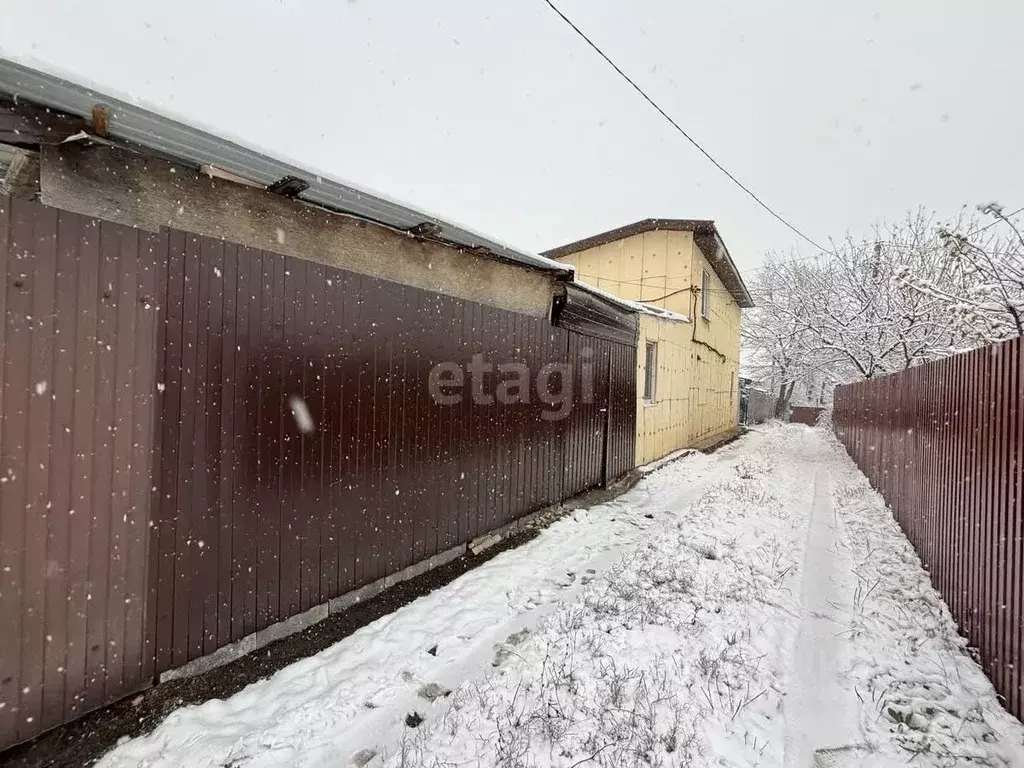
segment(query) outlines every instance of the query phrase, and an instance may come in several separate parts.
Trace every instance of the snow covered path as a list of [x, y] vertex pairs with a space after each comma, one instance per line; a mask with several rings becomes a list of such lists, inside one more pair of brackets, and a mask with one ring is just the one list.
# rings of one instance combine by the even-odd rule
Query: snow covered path
[[837, 541], [837, 520], [832, 500], [830, 475], [827, 468], [818, 468], [814, 478], [814, 490], [801, 588], [802, 620], [792, 659], [786, 706], [785, 768], [804, 768], [814, 764], [815, 751], [858, 745], [859, 741], [857, 699], [851, 687], [844, 682], [843, 673], [847, 666], [845, 633], [852, 608], [851, 600], [854, 590], [852, 565]]
[[[821, 430], [791, 425], [767, 427], [710, 456], [694, 454], [649, 474], [627, 495], [560, 520], [527, 545], [503, 553], [469, 574], [227, 699], [179, 709], [150, 734], [121, 744], [101, 761], [102, 766], [351, 766], [402, 768], [454, 766], [780, 766], [907, 764], [924, 765], [1024, 765], [1024, 727], [1001, 710], [989, 683], [966, 654], [944, 607], [891, 516], [831, 436]], [[860, 762], [825, 762], [815, 749], [862, 743], [869, 752]]]

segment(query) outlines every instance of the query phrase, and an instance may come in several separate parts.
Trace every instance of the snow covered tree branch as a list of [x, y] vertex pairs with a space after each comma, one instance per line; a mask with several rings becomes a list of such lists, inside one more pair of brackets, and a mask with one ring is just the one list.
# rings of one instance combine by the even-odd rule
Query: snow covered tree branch
[[[770, 253], [753, 287], [757, 307], [746, 322], [743, 337], [748, 349], [746, 371], [778, 388], [779, 399], [787, 403], [797, 382], [811, 383], [824, 394], [833, 384], [877, 377], [957, 352], [979, 335], [979, 315], [985, 320], [984, 332], [1006, 334], [1006, 326], [1013, 316], [1006, 306], [1022, 307], [1013, 291], [1022, 289], [1024, 270], [1006, 256], [1010, 251], [1005, 241], [996, 252], [955, 234], [964, 224], [938, 226], [930, 216], [919, 210], [898, 223], [876, 227], [871, 238], [832, 241], [832, 252], [811, 258]], [[968, 306], [972, 313], [952, 311], [953, 304]], [[996, 320], [1000, 307], [1007, 319], [1001, 327]], [[1017, 247], [1024, 246], [1024, 239], [1017, 238]]]
[[976, 346], [1024, 335], [1024, 237], [1016, 223], [1008, 217], [997, 202], [978, 206], [979, 213], [994, 220], [983, 226], [975, 219], [961, 219], [938, 230], [946, 265], [939, 280], [931, 279], [911, 269], [899, 275], [900, 282], [919, 294], [939, 301], [950, 313], [962, 337], [965, 346]]

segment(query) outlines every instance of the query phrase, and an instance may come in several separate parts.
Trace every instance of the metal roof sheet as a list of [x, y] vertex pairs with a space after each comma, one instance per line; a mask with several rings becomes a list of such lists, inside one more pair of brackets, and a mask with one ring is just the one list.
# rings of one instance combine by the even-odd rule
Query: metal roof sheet
[[267, 186], [287, 176], [296, 176], [309, 183], [309, 187], [299, 195], [299, 199], [403, 230], [428, 222], [441, 227], [437, 237], [468, 248], [483, 248], [504, 259], [534, 268], [572, 275], [573, 270], [566, 264], [503, 244], [471, 230], [377, 194], [329, 178], [319, 172], [289, 163], [106, 93], [0, 57], [0, 92], [90, 120], [94, 106], [103, 105], [109, 109], [108, 136], [199, 166], [207, 164]]

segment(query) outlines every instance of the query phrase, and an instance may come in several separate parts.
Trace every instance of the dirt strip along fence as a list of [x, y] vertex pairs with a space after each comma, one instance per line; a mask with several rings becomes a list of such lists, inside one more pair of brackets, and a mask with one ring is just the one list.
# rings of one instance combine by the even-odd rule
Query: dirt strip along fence
[[[150, 685], [157, 675], [454, 547], [536, 510], [613, 479], [632, 467], [635, 433], [636, 347], [555, 327], [550, 321], [172, 229], [149, 233], [0, 195], [0, 537], [0, 750]], [[499, 372], [488, 370], [476, 402], [467, 376], [459, 402], [439, 402], [429, 391], [430, 370], [444, 361], [466, 368], [476, 353], [491, 363], [518, 363], [530, 376], [520, 400], [496, 397]], [[566, 418], [551, 419], [554, 407], [533, 384], [547, 366], [569, 372], [548, 376], [548, 396], [573, 386], [573, 405]], [[592, 364], [593, 396], [588, 403], [580, 389], [584, 362]], [[314, 426], [304, 433], [292, 400], [300, 398]]]
[[1024, 680], [1021, 673], [1024, 651], [1024, 555], [1022, 548], [1022, 447], [1024, 440], [1024, 358], [1021, 339], [1013, 339], [879, 379], [840, 387], [836, 390], [833, 418], [835, 432], [859, 467], [887, 501], [970, 644], [979, 649], [984, 669], [1013, 715], [1024, 716]]

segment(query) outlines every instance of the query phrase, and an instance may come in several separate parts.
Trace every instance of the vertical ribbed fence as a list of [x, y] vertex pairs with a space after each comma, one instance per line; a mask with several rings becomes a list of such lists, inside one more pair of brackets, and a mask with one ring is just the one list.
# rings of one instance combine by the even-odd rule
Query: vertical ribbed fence
[[792, 423], [799, 423], [811, 426], [815, 425], [823, 412], [824, 407], [799, 406], [795, 406], [791, 408], [789, 420]]
[[152, 647], [145, 633], [149, 527], [154, 494], [153, 433], [158, 392], [153, 350], [157, 340], [160, 257], [166, 241], [161, 236], [0, 195], [0, 425], [0, 750], [148, 685], [153, 675]]
[[886, 500], [971, 645], [979, 648], [984, 670], [1014, 715], [1024, 715], [1020, 667], [1024, 650], [1024, 552], [1022, 548], [1022, 445], [1024, 441], [1024, 377], [1021, 339], [1014, 339], [879, 379], [840, 387], [835, 391], [834, 430], [856, 463]]
[[[471, 540], [536, 510], [617, 478], [634, 466], [636, 345], [555, 326], [547, 320], [169, 228], [155, 234], [0, 195], [0, 620], [0, 751], [150, 685], [155, 676]], [[447, 364], [453, 379], [432, 389], [432, 370]], [[300, 403], [313, 427], [301, 427], [295, 405]]]

